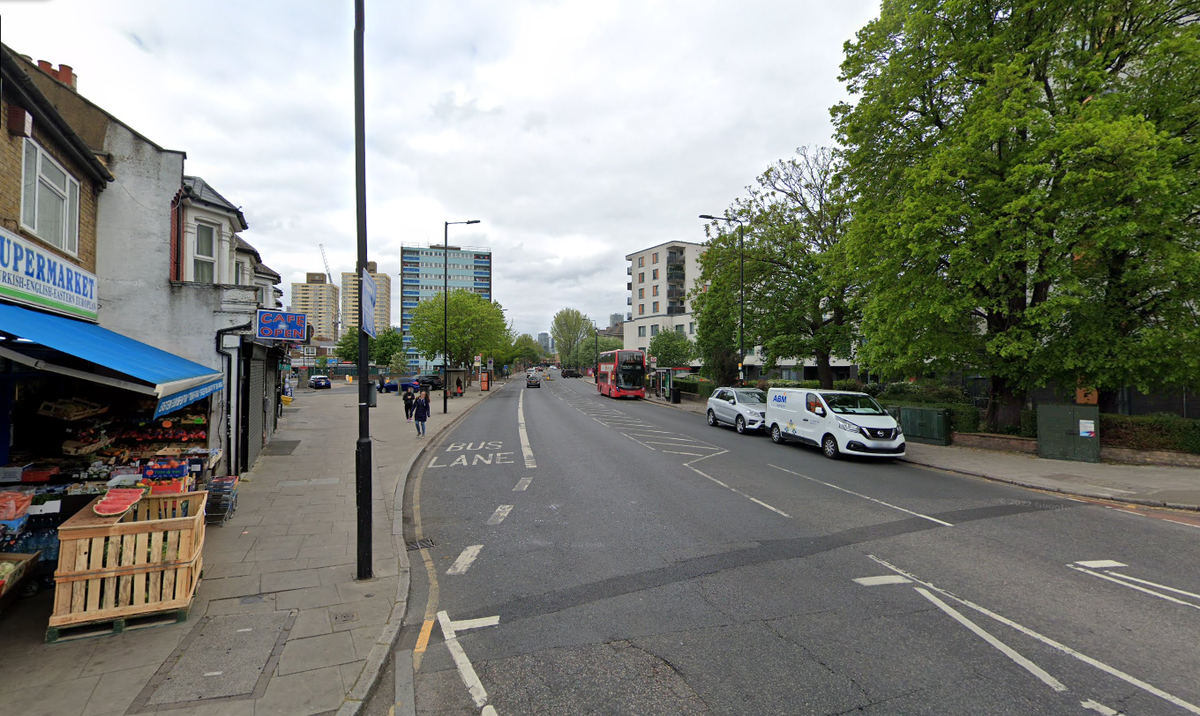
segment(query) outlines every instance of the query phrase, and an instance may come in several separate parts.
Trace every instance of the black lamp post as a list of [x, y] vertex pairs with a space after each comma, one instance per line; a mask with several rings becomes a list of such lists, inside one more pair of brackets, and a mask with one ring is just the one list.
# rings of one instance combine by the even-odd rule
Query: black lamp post
[[741, 220], [709, 215], [699, 215], [703, 219], [738, 224], [739, 244], [740, 295], [739, 302], [739, 361], [738, 366], [739, 380], [744, 382], [744, 264], [743, 222]]
[[444, 341], [443, 364], [443, 410], [444, 414], [448, 413], [449, 377], [448, 326], [448, 261], [449, 257], [448, 250], [448, 226], [452, 224], [473, 224], [480, 223], [479, 219], [456, 222], [445, 222], [444, 231], [444, 255], [443, 259], [444, 277]]
[[358, 334], [359, 432], [355, 454], [356, 515], [357, 519], [356, 542], [356, 578], [360, 580], [372, 579], [373, 575], [372, 512], [371, 478], [372, 448], [369, 424], [369, 400], [372, 387], [368, 379], [368, 336], [364, 329], [364, 305], [362, 293], [362, 275], [366, 270], [368, 241], [367, 240], [365, 148], [365, 93], [364, 70], [365, 17], [363, 0], [355, 0], [354, 55], [356, 200], [357, 272], [360, 284]]

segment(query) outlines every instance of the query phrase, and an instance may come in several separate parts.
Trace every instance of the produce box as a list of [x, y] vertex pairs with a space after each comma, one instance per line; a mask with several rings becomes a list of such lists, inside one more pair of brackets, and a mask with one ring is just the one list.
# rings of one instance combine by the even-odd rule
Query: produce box
[[4, 594], [7, 588], [16, 586], [25, 575], [29, 573], [30, 569], [36, 562], [41, 552], [39, 552], [32, 554], [0, 553], [0, 595]]
[[0, 483], [12, 483], [21, 482], [23, 471], [33, 466], [33, 462], [25, 465], [13, 465], [0, 467]]

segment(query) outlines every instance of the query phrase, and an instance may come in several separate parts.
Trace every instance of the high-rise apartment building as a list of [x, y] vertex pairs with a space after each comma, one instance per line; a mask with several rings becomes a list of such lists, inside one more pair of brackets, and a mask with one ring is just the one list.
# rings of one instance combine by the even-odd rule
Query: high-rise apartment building
[[314, 339], [333, 341], [338, 340], [339, 306], [339, 287], [327, 282], [325, 273], [308, 272], [306, 276], [306, 283], [291, 283], [291, 300], [290, 309], [294, 312], [305, 314], [309, 323], [314, 328]]
[[401, 325], [410, 370], [424, 372], [435, 370], [441, 366], [441, 359], [430, 361], [421, 357], [411, 345], [410, 324], [413, 310], [420, 301], [437, 296], [443, 291], [444, 277], [448, 278], [448, 288], [452, 292], [458, 289], [470, 290], [488, 300], [492, 300], [492, 257], [490, 248], [458, 246], [448, 246], [448, 264], [446, 260], [446, 249], [441, 245], [403, 245], [401, 252]]
[[623, 314], [619, 313], [610, 314], [608, 326], [613, 327], [618, 326], [623, 323]]
[[551, 351], [552, 340], [550, 334], [546, 332], [542, 332], [538, 334], [537, 340], [543, 351], [549, 354]]
[[624, 345], [627, 350], [646, 350], [651, 338], [663, 330], [672, 330], [686, 335], [694, 341], [696, 328], [688, 294], [696, 285], [700, 275], [699, 257], [707, 247], [702, 244], [675, 241], [662, 244], [627, 255], [630, 295], [628, 302], [631, 312], [624, 327]]
[[[368, 274], [375, 280], [377, 290], [375, 312], [375, 326], [377, 334], [391, 327], [391, 276], [377, 271], [377, 262], [369, 261], [367, 267]], [[360, 291], [358, 274], [354, 272], [342, 272], [341, 277], [341, 311], [343, 331], [358, 326], [359, 302]]]

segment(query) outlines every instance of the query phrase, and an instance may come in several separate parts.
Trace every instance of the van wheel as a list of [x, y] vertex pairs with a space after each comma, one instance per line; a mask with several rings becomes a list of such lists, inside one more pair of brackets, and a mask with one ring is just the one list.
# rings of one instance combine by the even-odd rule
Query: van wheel
[[735, 429], [738, 434], [745, 434], [746, 430], [746, 425], [744, 417], [739, 415], [735, 421]]
[[785, 442], [785, 438], [778, 424], [772, 425], [770, 434], [773, 442], [777, 444], [781, 444]]
[[707, 412], [707, 422], [709, 426], [717, 427], [718, 423], [713, 410], [709, 409]]
[[822, 443], [822, 448], [824, 453], [827, 458], [835, 460], [840, 457], [840, 453], [835, 437], [828, 434], [824, 436]]

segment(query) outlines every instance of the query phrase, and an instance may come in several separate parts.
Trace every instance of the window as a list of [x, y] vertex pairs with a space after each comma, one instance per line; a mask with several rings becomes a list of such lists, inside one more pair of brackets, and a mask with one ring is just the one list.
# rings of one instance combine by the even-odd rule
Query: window
[[72, 176], [34, 141], [26, 138], [24, 148], [21, 224], [32, 233], [45, 242], [73, 255], [78, 253], [78, 232], [80, 197], [80, 185]]
[[655, 268], [652, 272], [652, 279], [654, 280], [658, 280], [659, 278], [659, 270]]
[[638, 266], [643, 268], [644, 264], [644, 257], [639, 257], [638, 260]]
[[638, 291], [638, 298], [640, 299], [644, 299], [644, 288], [639, 288]]
[[638, 277], [638, 282], [640, 283], [644, 282], [644, 272], [639, 272]]
[[659, 260], [659, 256], [658, 252], [654, 252], [652, 255], [652, 263], [656, 264]]
[[681, 324], [676, 326], [675, 327], [676, 332], [680, 334], [684, 334], [684, 331], [685, 327]]
[[245, 262], [241, 261], [237, 261], [235, 264], [235, 282], [238, 286], [247, 283], [245, 274], [246, 266]]
[[638, 314], [640, 315], [644, 315], [644, 304], [639, 304], [638, 307]]
[[646, 335], [646, 326], [643, 325], [638, 327], [638, 337], [645, 337]]
[[696, 323], [693, 322], [689, 323], [688, 332], [690, 334], [694, 334], [695, 332], [695, 324]]
[[197, 223], [196, 228], [196, 243], [194, 261], [193, 281], [207, 283], [214, 283], [215, 255], [215, 227]]
[[651, 324], [650, 329], [650, 336], [656, 336], [659, 331], [659, 324]]
[[658, 284], [653, 286], [652, 295], [654, 296], [658, 296], [659, 294], [659, 288]]
[[302, 354], [305, 356], [315, 356], [317, 349], [315, 346], [302, 346]]

